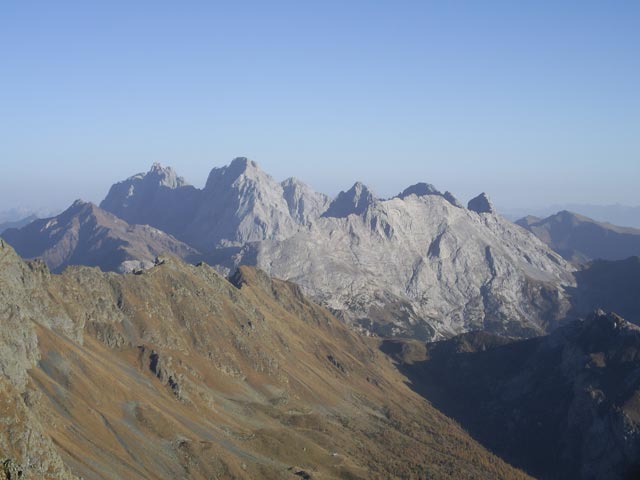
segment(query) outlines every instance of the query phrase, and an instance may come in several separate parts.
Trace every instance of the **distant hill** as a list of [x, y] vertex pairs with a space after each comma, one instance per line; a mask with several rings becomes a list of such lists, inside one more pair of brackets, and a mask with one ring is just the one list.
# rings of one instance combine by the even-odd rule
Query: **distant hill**
[[514, 221], [529, 215], [544, 218], [564, 210], [571, 211], [598, 221], [627, 227], [640, 228], [640, 206], [614, 205], [569, 204], [558, 204], [548, 206], [520, 207], [514, 208], [502, 206], [498, 209], [500, 213], [510, 220]]
[[608, 223], [603, 223], [569, 211], [562, 211], [543, 219], [531, 216], [520, 219], [516, 223], [530, 231], [566, 259], [574, 262], [583, 263], [594, 259], [617, 260], [623, 259], [640, 254], [640, 229], [616, 226]]
[[145, 225], [130, 225], [126, 222], [90, 203], [77, 201], [58, 216], [37, 220], [19, 229], [9, 229], [2, 233], [2, 237], [24, 258], [42, 257], [52, 271], [59, 272], [68, 265], [99, 266], [102, 270], [129, 271], [135, 268], [152, 266], [156, 256], [162, 253], [169, 253], [185, 259], [198, 259], [199, 252], [156, 228]]

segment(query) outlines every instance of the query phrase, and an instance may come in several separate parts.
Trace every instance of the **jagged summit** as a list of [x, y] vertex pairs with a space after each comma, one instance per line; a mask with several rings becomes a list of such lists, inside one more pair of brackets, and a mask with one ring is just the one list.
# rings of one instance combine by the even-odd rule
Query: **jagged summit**
[[300, 224], [308, 224], [314, 219], [318, 218], [329, 206], [329, 197], [321, 193], [316, 192], [305, 183], [294, 177], [290, 177], [279, 184], [283, 189], [283, 194], [289, 208], [291, 216]]
[[437, 195], [442, 196], [442, 194], [436, 187], [431, 184], [421, 182], [410, 186], [396, 196], [398, 198], [404, 199], [406, 197], [410, 195], [422, 196], [431, 195]]
[[479, 213], [495, 213], [495, 210], [487, 194], [483, 192], [479, 195], [468, 202], [467, 208], [472, 211]]
[[454, 206], [462, 208], [461, 204], [451, 192], [447, 191], [444, 194], [437, 189], [434, 185], [423, 182], [418, 183], [408, 187], [394, 198], [398, 198], [403, 199], [411, 195], [415, 195], [419, 197], [431, 195], [437, 196], [441, 196]]
[[368, 207], [377, 201], [374, 193], [365, 185], [358, 181], [347, 191], [341, 191], [335, 199], [331, 203], [328, 209], [322, 216], [340, 218], [346, 217], [352, 214], [360, 215], [366, 211]]
[[127, 180], [139, 179], [144, 181], [148, 184], [153, 184], [157, 186], [161, 186], [171, 188], [179, 188], [188, 184], [184, 178], [178, 175], [173, 168], [169, 166], [165, 167], [159, 162], [154, 162], [147, 173], [140, 173]]
[[242, 177], [258, 180], [265, 180], [265, 177], [272, 178], [262, 170], [257, 163], [245, 157], [236, 157], [228, 165], [220, 167], [214, 167], [210, 173], [205, 186], [205, 190], [210, 188], [214, 188], [221, 183], [230, 184]]

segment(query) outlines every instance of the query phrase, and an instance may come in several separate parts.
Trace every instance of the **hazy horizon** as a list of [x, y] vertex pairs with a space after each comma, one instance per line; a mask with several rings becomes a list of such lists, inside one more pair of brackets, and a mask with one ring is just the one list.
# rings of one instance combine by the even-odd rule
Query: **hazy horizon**
[[640, 205], [637, 182], [640, 177], [640, 66], [640, 4], [586, 1], [574, 6], [553, 3], [457, 2], [442, 4], [415, 2], [370, 4], [365, 2], [333, 3], [303, 7], [293, 2], [235, 4], [223, 7], [200, 1], [186, 7], [144, 2], [113, 2], [99, 6], [70, 1], [34, 4], [11, 2], [0, 6], [0, 56], [2, 60], [0, 142], [3, 174], [0, 180], [0, 210], [23, 206], [63, 209], [78, 197], [99, 203], [111, 184], [146, 170], [155, 161], [171, 166], [191, 183], [201, 187], [212, 167], [228, 164], [235, 156], [249, 156], [277, 180], [293, 176], [332, 196], [360, 180], [382, 197], [392, 196], [409, 185], [423, 180], [466, 200], [485, 190], [499, 207], [522, 208], [557, 204]]

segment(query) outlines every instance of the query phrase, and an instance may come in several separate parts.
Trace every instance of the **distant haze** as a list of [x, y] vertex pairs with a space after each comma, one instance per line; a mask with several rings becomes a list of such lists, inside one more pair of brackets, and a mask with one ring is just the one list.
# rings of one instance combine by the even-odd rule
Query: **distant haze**
[[224, 165], [237, 156], [248, 156], [279, 181], [294, 175], [331, 196], [360, 180], [385, 198], [423, 180], [466, 200], [485, 190], [497, 204], [512, 208], [554, 204], [639, 205], [640, 153], [640, 2], [608, 2], [304, 2], [189, 2], [189, 6], [164, 2], [114, 2], [3, 2], [0, 6], [0, 160], [0, 211], [25, 206], [59, 211], [77, 198], [99, 202], [113, 183], [148, 168], [154, 160], [173, 167], [190, 182], [201, 187], [212, 167]]

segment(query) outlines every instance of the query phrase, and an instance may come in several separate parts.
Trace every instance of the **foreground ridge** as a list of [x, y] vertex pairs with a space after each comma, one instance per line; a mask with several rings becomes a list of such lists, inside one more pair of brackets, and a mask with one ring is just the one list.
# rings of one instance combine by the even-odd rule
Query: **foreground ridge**
[[160, 257], [154, 267], [138, 274], [119, 275], [85, 267], [70, 267], [61, 275], [52, 275], [42, 262], [23, 262], [3, 240], [0, 244], [0, 310], [4, 327], [0, 332], [0, 394], [2, 425], [13, 425], [0, 430], [0, 455], [34, 477], [99, 479], [115, 476], [121, 478], [298, 478], [304, 474], [314, 479], [347, 478], [473, 478], [525, 478], [485, 450], [455, 424], [407, 388], [402, 377], [377, 349], [377, 342], [358, 337], [324, 309], [306, 300], [296, 285], [272, 279], [255, 268], [241, 267], [230, 283], [206, 265], [191, 266], [173, 257]]

